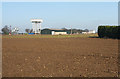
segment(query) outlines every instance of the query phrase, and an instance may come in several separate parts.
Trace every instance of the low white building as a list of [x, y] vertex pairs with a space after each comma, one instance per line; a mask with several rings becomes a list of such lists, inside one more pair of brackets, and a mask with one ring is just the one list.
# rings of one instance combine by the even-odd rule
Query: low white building
[[89, 33], [95, 33], [95, 30], [89, 30], [88, 34]]
[[89, 30], [89, 32], [82, 32], [82, 34], [92, 34], [96, 33], [95, 30]]
[[82, 32], [82, 34], [88, 34], [88, 32]]
[[58, 32], [52, 31], [52, 35], [64, 35], [68, 33], [66, 32]]

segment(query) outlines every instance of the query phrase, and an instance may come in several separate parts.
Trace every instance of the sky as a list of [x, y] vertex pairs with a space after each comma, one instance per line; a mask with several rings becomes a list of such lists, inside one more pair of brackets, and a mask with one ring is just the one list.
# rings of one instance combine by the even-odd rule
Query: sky
[[0, 0], [3, 2], [119, 2], [119, 0]]
[[20, 31], [20, 32], [24, 32], [26, 28], [32, 29], [32, 24], [30, 21], [30, 19], [34, 19], [35, 18], [39, 19], [43, 19], [42, 28], [42, 29], [47, 28], [58, 28], [56, 29], [65, 28], [71, 28], [82, 29], [97, 30], [97, 27], [100, 25], [117, 25], [118, 23], [118, 2], [3, 2], [2, 5], [2, 27], [6, 25], [10, 26], [11, 25], [14, 29], [14, 27], [18, 27]]

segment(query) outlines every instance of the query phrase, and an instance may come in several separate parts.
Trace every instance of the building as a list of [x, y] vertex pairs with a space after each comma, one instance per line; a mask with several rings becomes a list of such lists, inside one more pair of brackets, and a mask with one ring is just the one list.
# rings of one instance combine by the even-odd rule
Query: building
[[43, 29], [42, 31], [41, 29], [41, 34], [45, 34], [58, 35], [63, 35], [70, 34], [72, 32], [70, 30], [58, 29]]
[[95, 30], [89, 30], [90, 35], [91, 33], [95, 33]]
[[96, 33], [95, 30], [90, 30], [87, 32], [82, 32], [82, 34], [92, 34]]
[[88, 34], [88, 32], [82, 32], [82, 34]]

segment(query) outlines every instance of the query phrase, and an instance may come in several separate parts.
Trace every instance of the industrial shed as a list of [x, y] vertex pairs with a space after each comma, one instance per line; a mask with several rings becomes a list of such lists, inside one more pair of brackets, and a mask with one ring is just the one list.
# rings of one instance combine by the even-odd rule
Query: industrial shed
[[41, 34], [46, 34], [57, 35], [70, 34], [71, 33], [70, 30], [60, 29], [43, 29], [42, 31], [41, 29]]

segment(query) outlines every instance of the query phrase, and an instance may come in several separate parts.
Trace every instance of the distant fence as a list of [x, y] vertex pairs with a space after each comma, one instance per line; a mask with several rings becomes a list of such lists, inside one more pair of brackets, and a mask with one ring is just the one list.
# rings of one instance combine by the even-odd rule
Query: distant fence
[[99, 26], [98, 29], [98, 36], [101, 38], [116, 38], [120, 39], [120, 26]]

